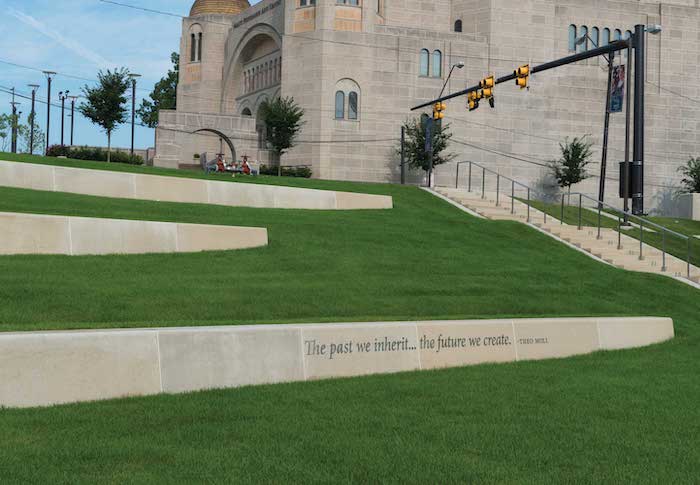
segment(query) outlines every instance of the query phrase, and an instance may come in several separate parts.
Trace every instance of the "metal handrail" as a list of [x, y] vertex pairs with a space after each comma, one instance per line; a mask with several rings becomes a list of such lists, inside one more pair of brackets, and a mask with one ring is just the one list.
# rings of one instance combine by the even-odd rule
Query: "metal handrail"
[[[633, 219], [639, 221], [640, 231], [640, 244], [639, 259], [643, 261], [643, 247], [644, 227], [652, 227], [662, 232], [662, 271], [666, 271], [666, 261], [667, 257], [666, 244], [666, 234], [672, 235], [686, 241], [687, 245], [686, 257], [687, 275], [690, 279], [691, 269], [691, 237], [669, 229], [642, 217], [620, 209], [582, 193], [573, 193], [561, 194], [561, 215], [560, 222], [564, 224], [565, 197], [569, 196], [569, 204], [572, 196], [579, 196], [578, 230], [582, 229], [582, 220], [583, 200], [585, 199], [595, 203], [598, 209], [598, 229], [597, 239], [601, 239], [602, 219], [602, 211], [604, 207], [616, 213], [618, 217], [618, 249], [622, 249], [621, 242], [622, 220]], [[472, 192], [472, 166], [478, 167], [482, 172], [482, 198], [485, 198], [485, 185], [486, 173], [496, 175], [496, 205], [499, 205], [501, 179], [511, 182], [511, 213], [514, 213], [515, 187], [517, 185], [527, 190], [527, 198], [525, 202], [527, 207], [527, 222], [530, 222], [531, 193], [546, 196], [548, 195], [516, 180], [499, 173], [475, 162], [465, 161], [457, 163], [457, 172], [455, 188], [459, 188], [459, 165], [469, 163], [468, 192]], [[548, 222], [546, 206], [542, 211], [544, 215], [544, 223]]]

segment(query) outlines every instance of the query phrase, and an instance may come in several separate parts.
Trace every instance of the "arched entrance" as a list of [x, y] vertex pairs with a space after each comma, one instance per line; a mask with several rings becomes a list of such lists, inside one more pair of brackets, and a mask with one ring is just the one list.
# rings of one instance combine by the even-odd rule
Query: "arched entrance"
[[220, 131], [215, 129], [207, 128], [202, 128], [191, 133], [196, 134], [205, 132], [212, 133], [218, 136], [226, 143], [230, 150], [232, 155], [232, 160], [235, 161], [237, 160], [235, 147], [233, 143], [229, 137]]

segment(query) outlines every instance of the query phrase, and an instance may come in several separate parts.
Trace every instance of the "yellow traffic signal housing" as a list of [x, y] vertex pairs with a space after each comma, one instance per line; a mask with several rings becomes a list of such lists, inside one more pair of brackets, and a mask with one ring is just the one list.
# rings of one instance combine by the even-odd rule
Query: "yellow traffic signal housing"
[[481, 91], [481, 98], [486, 98], [484, 99], [492, 98], [493, 96], [493, 88], [486, 88]]
[[480, 86], [482, 89], [493, 88], [495, 85], [495, 78], [494, 76], [490, 76], [486, 78], [485, 78], [480, 82]]
[[529, 64], [520, 67], [513, 72], [516, 77], [516, 84], [520, 89], [524, 89], [528, 87], [528, 84], [530, 72], [530, 68]]
[[472, 91], [467, 94], [468, 100], [468, 107], [469, 111], [473, 111], [477, 109], [479, 107], [479, 103], [480, 95], [478, 91]]
[[447, 108], [446, 103], [442, 102], [437, 102], [434, 106], [433, 117], [435, 121], [440, 120], [444, 118], [444, 113], [443, 113]]

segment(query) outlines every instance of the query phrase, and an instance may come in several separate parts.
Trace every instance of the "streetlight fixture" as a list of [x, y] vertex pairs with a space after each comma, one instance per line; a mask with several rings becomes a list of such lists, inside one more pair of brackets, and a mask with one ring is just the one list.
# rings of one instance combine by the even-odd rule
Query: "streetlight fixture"
[[134, 154], [134, 145], [135, 123], [135, 114], [136, 92], [136, 79], [142, 76], [139, 74], [132, 73], [128, 75], [132, 80], [132, 96], [131, 131], [131, 148], [130, 153], [132, 157]]
[[46, 138], [46, 144], [45, 155], [48, 155], [49, 144], [50, 134], [50, 118], [51, 96], [51, 92], [52, 76], [56, 75], [57, 73], [53, 71], [42, 71], [47, 77], [48, 81], [47, 94], [47, 115]]
[[31, 108], [30, 119], [30, 130], [29, 153], [33, 155], [34, 149], [34, 141], [36, 118], [35, 106], [36, 96], [36, 91], [40, 86], [37, 84], [30, 84], [28, 85], [32, 90]]
[[74, 120], [75, 106], [75, 102], [78, 98], [79, 97], [73, 95], [68, 97], [71, 99], [71, 121], [70, 142], [70, 146], [74, 146], [73, 138], [74, 130]]
[[61, 110], [62, 108], [61, 117], [61, 146], [64, 146], [64, 122], [65, 114], [64, 116], [65, 110], [65, 100], [68, 98], [70, 91], [68, 90], [64, 92], [59, 92], [59, 98], [61, 101]]
[[451, 68], [447, 78], [438, 97], [442, 97], [442, 95], [452, 75], [455, 68], [462, 69], [465, 65], [464, 61], [459, 61], [451, 66]]

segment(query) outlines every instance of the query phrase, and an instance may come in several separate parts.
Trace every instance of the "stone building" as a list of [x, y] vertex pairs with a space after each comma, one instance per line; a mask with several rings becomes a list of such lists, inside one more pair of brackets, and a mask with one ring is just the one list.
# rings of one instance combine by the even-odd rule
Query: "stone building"
[[[264, 126], [257, 119], [261, 101], [280, 95], [293, 97], [305, 110], [305, 124], [297, 146], [281, 162], [286, 165], [309, 164], [317, 178], [391, 182], [399, 181], [399, 162], [396, 152], [402, 122], [417, 115], [409, 107], [438, 95], [453, 65], [464, 61], [464, 69], [455, 69], [446, 91], [458, 91], [490, 74], [502, 75], [525, 63], [535, 65], [626, 35], [638, 24], [662, 24], [663, 33], [648, 36], [646, 83], [646, 171], [647, 207], [665, 204], [679, 181], [677, 167], [700, 152], [700, 72], [700, 6], [698, 0], [645, 1], [549, 0], [496, 1], [481, 0], [264, 0], [250, 7], [247, 0], [196, 0], [182, 27], [180, 80], [177, 111], [161, 112], [155, 165], [173, 167], [192, 162], [194, 153], [216, 153], [225, 148], [215, 131], [190, 134], [200, 129], [217, 130], [232, 139], [238, 159], [245, 154], [265, 162], [271, 157], [263, 145]], [[590, 179], [576, 189], [597, 194], [608, 64], [600, 57], [530, 77], [530, 88], [522, 92], [513, 84], [496, 86], [495, 110], [483, 105], [478, 111], [467, 112], [463, 98], [449, 102], [446, 117], [454, 137], [449, 150], [456, 159], [437, 170], [437, 184], [454, 185], [457, 161], [472, 159], [534, 186], [547, 186], [545, 163], [558, 155], [558, 142], [568, 137], [589, 135], [595, 150]], [[612, 115], [606, 201], [617, 203], [617, 163], [624, 155], [624, 112]], [[587, 34], [592, 39], [577, 46], [576, 39]], [[614, 62], [626, 64], [626, 55], [618, 55]], [[414, 173], [412, 181], [419, 181], [422, 174]]]

